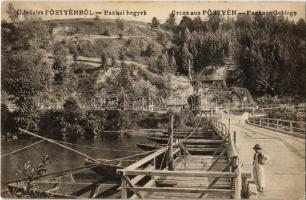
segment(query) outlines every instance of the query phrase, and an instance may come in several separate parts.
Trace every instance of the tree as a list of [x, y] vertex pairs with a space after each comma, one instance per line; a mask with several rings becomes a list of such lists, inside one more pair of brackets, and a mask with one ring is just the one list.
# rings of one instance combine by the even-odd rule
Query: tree
[[216, 31], [219, 27], [219, 25], [221, 21], [221, 20], [220, 16], [216, 15], [209, 15], [209, 21], [208, 21], [213, 32], [217, 32]]
[[112, 56], [111, 60], [111, 64], [114, 68], [115, 67], [117, 66], [117, 62], [115, 57], [113, 56]]
[[76, 44], [74, 42], [70, 47], [69, 49], [71, 54], [72, 54], [74, 62], [76, 63], [79, 56], [79, 52]]
[[18, 15], [16, 9], [14, 7], [13, 3], [10, 2], [8, 5], [8, 9], [7, 13], [10, 20], [14, 25], [16, 23], [18, 19]]
[[152, 18], [151, 27], [153, 29], [158, 29], [160, 24], [159, 20], [155, 17]]
[[198, 16], [193, 19], [190, 31], [192, 32], [195, 31], [201, 31], [206, 30], [206, 26], [203, 26], [203, 23], [200, 17], [201, 16]]
[[182, 73], [188, 75], [186, 74], [190, 73], [190, 69], [189, 69], [191, 64], [192, 56], [192, 55], [189, 51], [186, 43], [185, 42], [181, 49], [179, 53], [180, 62], [179, 63], [179, 68], [178, 70]]
[[124, 61], [126, 59], [125, 56], [124, 51], [125, 50], [121, 49], [119, 51], [119, 60]]
[[64, 110], [68, 112], [79, 112], [81, 111], [80, 107], [79, 103], [80, 104], [78, 99], [76, 97], [72, 96], [71, 96], [67, 98], [63, 105]]
[[156, 41], [160, 44], [166, 49], [167, 49], [167, 43], [168, 41], [167, 36], [164, 32], [160, 31], [158, 31]]
[[190, 32], [188, 28], [187, 28], [184, 30], [179, 32], [179, 37], [182, 43], [183, 43], [187, 42], [190, 38], [191, 36]]
[[115, 21], [117, 28], [121, 30], [122, 31], [124, 31], [124, 28], [125, 26], [123, 21], [119, 19], [116, 19]]
[[224, 61], [224, 60], [228, 54], [229, 45], [227, 36], [224, 34], [209, 32], [205, 34], [202, 34], [197, 32], [193, 32], [190, 37], [190, 38], [187, 42], [189, 51], [193, 56], [193, 68], [195, 72], [199, 72], [209, 65], [223, 65]]
[[123, 33], [119, 33], [119, 38], [122, 39], [123, 37]]
[[14, 47], [18, 49], [23, 49], [27, 50], [37, 48], [48, 49], [50, 46], [50, 40], [52, 39], [48, 28], [45, 23], [43, 23], [41, 19], [34, 17], [28, 17], [16, 24], [15, 28], [13, 29], [11, 34], [14, 39]]
[[178, 30], [181, 31], [185, 31], [187, 28], [190, 29], [192, 25], [192, 20], [191, 18], [187, 16], [183, 16], [181, 20], [179, 25], [178, 26]]
[[166, 56], [164, 55], [159, 55], [157, 58], [156, 65], [158, 73], [159, 73], [163, 74], [165, 71], [169, 71], [169, 64]]
[[46, 52], [42, 51], [34, 50], [32, 51], [26, 51], [21, 53], [15, 54], [11, 54], [4, 57], [2, 65], [2, 71], [3, 75], [1, 80], [2, 82], [2, 89], [10, 96], [10, 100], [17, 106], [17, 109], [15, 119], [19, 127], [26, 128], [35, 128], [37, 120], [37, 110], [36, 112], [37, 105], [35, 99], [42, 92], [47, 91], [51, 82], [52, 73], [51, 66], [47, 63]]
[[171, 72], [176, 72], [177, 69], [176, 60], [174, 56], [175, 55], [171, 55], [169, 62]]
[[5, 103], [1, 103], [1, 132], [3, 135], [7, 133], [12, 133], [16, 127], [15, 122], [14, 124], [13, 116], [8, 107]]
[[62, 129], [64, 136], [71, 138], [76, 138], [77, 136], [84, 135], [85, 133], [84, 128], [85, 127], [81, 125], [85, 123], [84, 115], [80, 107], [80, 104], [78, 99], [74, 96], [69, 96], [66, 100], [63, 105], [64, 109], [64, 121]]
[[238, 16], [236, 23], [236, 34], [237, 42], [235, 50], [235, 60], [242, 74], [240, 79], [244, 86], [248, 88], [254, 95], [296, 95], [301, 96], [305, 95], [305, 91], [299, 89], [305, 87], [305, 69], [306, 61], [305, 56], [306, 52], [305, 43], [305, 26], [303, 20], [299, 20], [296, 24], [281, 17], [269, 16], [256, 16], [253, 18], [246, 16]]
[[54, 80], [62, 84], [64, 79], [67, 74], [68, 68], [68, 57], [67, 59], [68, 54], [68, 50], [65, 46], [63, 42], [56, 42], [53, 47], [54, 62], [53, 66], [54, 72]]
[[170, 13], [169, 16], [170, 17], [166, 20], [165, 25], [167, 29], [173, 32], [175, 31], [177, 25], [176, 22], [175, 15], [174, 13]]
[[110, 36], [110, 33], [108, 29], [107, 29], [101, 34], [105, 36]]
[[102, 51], [100, 55], [101, 61], [101, 66], [104, 67], [106, 66], [107, 62], [107, 55], [105, 51]]

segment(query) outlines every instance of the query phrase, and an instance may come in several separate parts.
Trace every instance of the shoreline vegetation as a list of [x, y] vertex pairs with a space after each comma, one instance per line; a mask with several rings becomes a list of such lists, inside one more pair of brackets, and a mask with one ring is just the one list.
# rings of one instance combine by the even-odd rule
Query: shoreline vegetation
[[[36, 132], [62, 133], [53, 137], [91, 137], [105, 130], [120, 130], [138, 128], [165, 128], [168, 118], [164, 114], [145, 111], [103, 111], [83, 109], [83, 105], [88, 104], [95, 96], [103, 92], [107, 95], [118, 94], [118, 105], [122, 104], [125, 93], [134, 98], [144, 96], [160, 96], [166, 99], [177, 94], [186, 94], [203, 83], [200, 75], [212, 73], [217, 69], [223, 67], [230, 69], [226, 75], [226, 87], [237, 87], [246, 88], [256, 100], [269, 94], [270, 97], [285, 96], [292, 98], [290, 105], [305, 102], [306, 26], [304, 19], [293, 22], [283, 17], [269, 16], [250, 16], [238, 15], [236, 19], [228, 19], [218, 16], [211, 16], [205, 21], [198, 17], [192, 18], [185, 16], [178, 22], [171, 12], [167, 21], [161, 22], [157, 17], [153, 17], [151, 23], [147, 23], [116, 19], [117, 20], [91, 19], [54, 20], [45, 21], [29, 16], [22, 20], [18, 18], [14, 4], [10, 2], [8, 11], [9, 21], [2, 21], [2, 86], [1, 90], [2, 102], [2, 132], [12, 132], [19, 127]], [[192, 127], [195, 113], [186, 107], [179, 115], [184, 119], [177, 120], [175, 127]], [[286, 110], [277, 110], [267, 114], [272, 117], [297, 119]], [[179, 85], [182, 78], [187, 84], [173, 89], [169, 85]]]

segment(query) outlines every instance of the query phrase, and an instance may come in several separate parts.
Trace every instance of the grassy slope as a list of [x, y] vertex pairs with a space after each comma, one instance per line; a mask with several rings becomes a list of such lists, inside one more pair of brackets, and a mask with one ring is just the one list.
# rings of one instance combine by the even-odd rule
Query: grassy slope
[[[144, 86], [149, 87], [154, 90], [163, 90], [168, 88], [169, 76], [154, 73], [148, 70], [148, 64], [153, 61], [162, 51], [161, 45], [156, 42], [155, 37], [156, 33], [149, 28], [148, 24], [142, 22], [128, 21], [122, 20], [123, 27], [118, 25], [118, 21], [114, 20], [73, 19], [71, 20], [58, 20], [46, 21], [47, 25], [54, 28], [54, 32], [55, 40], [65, 40], [68, 44], [77, 41], [80, 46], [80, 55], [78, 59], [78, 66], [84, 69], [92, 69], [86, 73], [76, 74], [72, 72], [73, 63], [72, 56], [68, 56], [70, 67], [70, 72], [67, 77], [68, 81], [62, 85], [53, 85], [49, 94], [44, 94], [42, 99], [44, 99], [44, 105], [61, 106], [67, 96], [72, 95], [77, 96], [82, 104], [88, 104], [92, 96], [98, 93], [101, 85], [105, 86], [104, 82], [108, 79], [112, 79], [116, 80], [117, 76], [121, 69], [111, 67], [106, 70], [98, 70], [100, 66], [100, 53], [103, 49], [109, 56], [115, 57], [120, 67], [119, 52], [123, 48], [126, 57], [123, 62], [129, 67], [134, 66], [136, 67], [139, 78], [138, 80], [133, 80], [133, 86], [138, 87]], [[154, 47], [154, 53], [150, 56], [141, 55], [150, 44]], [[105, 30], [109, 30], [109, 36], [101, 35]], [[119, 33], [123, 33], [124, 37], [118, 38]], [[174, 85], [178, 77], [174, 78]], [[51, 53], [48, 57], [52, 58]]]
[[121, 20], [103, 19], [98, 20], [90, 19], [67, 19], [63, 20], [50, 20], [45, 22], [50, 28], [59, 27], [69, 27], [69, 34], [80, 34], [97, 35], [101, 35], [108, 31], [110, 35], [118, 35], [121, 33], [124, 35], [133, 35], [152, 36], [154, 35], [150, 28], [148, 24], [142, 22], [134, 21]]

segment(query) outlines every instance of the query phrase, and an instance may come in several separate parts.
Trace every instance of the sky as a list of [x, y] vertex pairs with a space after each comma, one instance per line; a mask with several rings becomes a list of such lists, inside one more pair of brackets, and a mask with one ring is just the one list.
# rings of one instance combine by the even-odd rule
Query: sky
[[[187, 2], [183, 1], [170, 1], [166, 2], [156, 1], [129, 2], [123, 1], [119, 2], [115, 1], [58, 1], [14, 1], [13, 3], [15, 8], [30, 11], [41, 10], [45, 13], [52, 9], [56, 10], [69, 9], [77, 10], [80, 9], [87, 9], [96, 12], [103, 12], [98, 16], [102, 19], [114, 19], [118, 18], [122, 19], [148, 22], [152, 21], [152, 17], [157, 17], [162, 23], [166, 20], [171, 12], [175, 11], [177, 20], [180, 20], [183, 15], [186, 15], [192, 18], [196, 15], [191, 15], [191, 12], [197, 13], [203, 19], [207, 18], [207, 14], [203, 15], [203, 10], [231, 10], [237, 10], [237, 13], [242, 12], [246, 12], [247, 10], [254, 11], [267, 11], [276, 10], [286, 12], [296, 12], [296, 16], [292, 16], [288, 15], [288, 19], [297, 21], [300, 18], [305, 19], [305, 2], [289, 2], [273, 1], [269, 2], [243, 1], [217, 1], [211, 2], [191, 1]], [[39, 16], [45, 20], [56, 19], [79, 18], [92, 18], [95, 16], [83, 16], [49, 15], [51, 14], [45, 15]], [[2, 19], [7, 19], [7, 10], [9, 1], [2, 1]], [[112, 11], [116, 11], [120, 12], [124, 11], [124, 15], [104, 15], [104, 10]], [[137, 16], [127, 15], [127, 11], [140, 12], [145, 11], [146, 15], [141, 15]], [[225, 15], [225, 17], [232, 17], [236, 15]]]

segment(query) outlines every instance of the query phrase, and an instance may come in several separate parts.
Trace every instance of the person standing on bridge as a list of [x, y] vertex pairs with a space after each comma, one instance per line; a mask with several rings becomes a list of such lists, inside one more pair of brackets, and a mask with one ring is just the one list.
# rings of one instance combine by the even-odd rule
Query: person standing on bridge
[[254, 179], [257, 189], [259, 192], [263, 192], [263, 191], [265, 187], [265, 180], [264, 165], [270, 160], [269, 156], [261, 152], [262, 149], [259, 144], [256, 144], [253, 148], [255, 151], [255, 153], [253, 157], [253, 175]]

